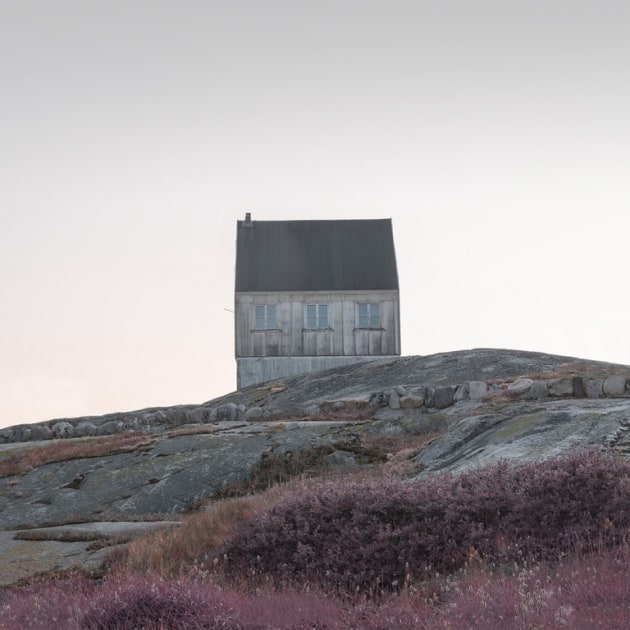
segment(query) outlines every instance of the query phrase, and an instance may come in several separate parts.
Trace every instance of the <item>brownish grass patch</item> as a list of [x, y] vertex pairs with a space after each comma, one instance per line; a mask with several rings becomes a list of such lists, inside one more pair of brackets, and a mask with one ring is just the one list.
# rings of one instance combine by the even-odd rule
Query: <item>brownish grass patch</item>
[[188, 435], [207, 434], [215, 433], [219, 430], [217, 426], [199, 425], [200, 426], [188, 427], [171, 431], [164, 437], [171, 438]]
[[154, 440], [146, 435], [132, 432], [125, 432], [111, 436], [63, 440], [54, 440], [49, 444], [33, 448], [24, 455], [9, 457], [0, 462], [0, 478], [22, 474], [46, 464], [74, 459], [98, 457], [131, 451], [152, 444]]
[[584, 378], [604, 378], [611, 375], [626, 376], [630, 375], [630, 370], [623, 366], [598, 365], [586, 364], [581, 361], [576, 361], [558, 366], [553, 370], [538, 372], [533, 372], [526, 374], [518, 378], [529, 378], [533, 380], [547, 380], [557, 378], [571, 377], [580, 376]]
[[150, 572], [165, 577], [174, 577], [193, 569], [210, 570], [218, 562], [217, 553], [229, 533], [236, 527], [271, 506], [281, 495], [277, 492], [271, 491], [264, 494], [223, 500], [211, 504], [190, 516], [177, 528], [162, 530], [135, 538], [124, 549], [113, 552], [109, 559], [113, 571], [119, 570], [145, 573]]

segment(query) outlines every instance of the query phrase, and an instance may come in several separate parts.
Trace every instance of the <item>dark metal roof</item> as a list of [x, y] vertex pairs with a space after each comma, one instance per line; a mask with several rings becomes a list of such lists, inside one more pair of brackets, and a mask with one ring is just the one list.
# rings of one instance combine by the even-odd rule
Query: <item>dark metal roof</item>
[[391, 219], [369, 220], [242, 221], [237, 222], [236, 292], [351, 290], [384, 290], [399, 289]]

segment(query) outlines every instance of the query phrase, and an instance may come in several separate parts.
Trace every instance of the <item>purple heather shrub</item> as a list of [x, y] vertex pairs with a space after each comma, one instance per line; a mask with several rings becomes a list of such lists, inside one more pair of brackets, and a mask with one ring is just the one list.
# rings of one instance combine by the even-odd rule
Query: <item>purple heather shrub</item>
[[111, 579], [98, 586], [79, 577], [3, 593], [0, 599], [0, 630], [49, 630], [54, 627], [66, 630], [127, 630], [143, 628], [147, 630], [222, 629], [241, 628], [234, 620], [235, 613], [230, 599], [211, 586], [201, 585], [190, 580], [165, 581], [130, 575], [121, 578]]
[[472, 563], [496, 564], [557, 559], [568, 552], [585, 552], [597, 544], [609, 549], [625, 540], [630, 526], [630, 463], [621, 457], [599, 452], [585, 452], [513, 468], [504, 463], [459, 475], [442, 474], [425, 477], [411, 484], [395, 480], [326, 483], [301, 494], [288, 496], [259, 517], [241, 526], [224, 545], [226, 575], [255, 582], [272, 579], [278, 587], [311, 584], [332, 592], [373, 596], [402, 589], [409, 583], [427, 578], [436, 573], [450, 573]]
[[92, 584], [79, 577], [12, 591], [0, 591], [0, 626], [2, 630], [97, 629], [134, 630], [200, 629], [247, 630], [405, 630], [418, 629], [471, 630], [475, 628], [520, 628], [621, 630], [630, 627], [630, 549], [623, 546], [610, 551], [599, 549], [591, 556], [572, 555], [554, 564], [522, 565], [511, 571], [492, 571], [485, 567], [474, 567], [464, 572], [435, 578], [416, 593], [412, 587], [406, 593], [390, 595], [377, 602], [366, 600], [353, 604], [320, 593], [286, 589], [280, 592], [261, 590], [250, 594], [221, 587], [215, 583], [187, 578], [169, 581], [132, 574], [106, 580], [102, 585]]
[[17, 589], [0, 589], [0, 630], [19, 630], [27, 628], [31, 630], [48, 630], [52, 628], [77, 629], [84, 612], [88, 607], [94, 590], [94, 585], [80, 574], [75, 574], [71, 578], [62, 580], [49, 580], [36, 583]]
[[322, 629], [333, 630], [348, 627], [342, 624], [348, 613], [339, 601], [317, 592], [303, 592], [293, 589], [286, 589], [278, 592], [267, 590], [260, 590], [254, 595], [243, 595], [232, 592], [232, 600], [238, 613], [239, 628], [250, 630], [258, 629], [293, 630], [303, 630]]
[[512, 575], [499, 575], [484, 571], [473, 573], [458, 581], [453, 581], [448, 588], [450, 595], [441, 610], [442, 623], [436, 623], [434, 627], [447, 627], [456, 630], [467, 628], [494, 628], [507, 630], [514, 628], [536, 628], [588, 630], [598, 628], [609, 630], [630, 628], [630, 573], [628, 551], [626, 546], [614, 551], [601, 551], [588, 557], [575, 555], [553, 565], [545, 564], [529, 567], [522, 567]]
[[461, 475], [436, 474], [412, 483], [388, 480], [362, 482], [338, 481], [302, 486], [242, 526], [225, 543], [223, 569], [235, 582], [230, 586], [220, 583], [221, 574], [203, 572], [174, 580], [122, 572], [97, 585], [79, 576], [12, 590], [0, 590], [0, 630], [49, 630], [107, 630], [205, 628], [231, 630], [368, 629], [447, 628], [454, 630], [473, 628], [630, 628], [630, 552], [630, 461], [604, 453], [587, 452], [512, 468], [505, 463]]
[[236, 614], [227, 597], [215, 587], [183, 579], [167, 581], [157, 579], [153, 580], [138, 576], [133, 576], [121, 579], [113, 579], [106, 582], [95, 592], [88, 608], [79, 625], [80, 630], [123, 630], [138, 628], [144, 628], [153, 630], [226, 629], [238, 628], [235, 618]]
[[215, 583], [187, 578], [172, 580], [129, 574], [106, 580], [101, 585], [91, 584], [82, 577], [45, 583], [15, 591], [0, 591], [0, 630], [47, 630], [59, 628], [65, 630], [254, 630], [259, 629], [294, 630], [318, 628], [339, 628], [347, 613], [340, 602], [315, 592], [307, 593], [290, 590], [279, 592], [259, 592], [252, 596], [235, 590], [222, 589]]

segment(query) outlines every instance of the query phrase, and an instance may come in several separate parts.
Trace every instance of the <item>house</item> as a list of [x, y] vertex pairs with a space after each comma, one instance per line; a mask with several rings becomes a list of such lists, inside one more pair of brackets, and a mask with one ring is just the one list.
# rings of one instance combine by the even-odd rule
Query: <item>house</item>
[[235, 351], [237, 363], [238, 389], [267, 381], [374, 359], [400, 356], [400, 319], [398, 278], [391, 220], [322, 220], [254, 221], [248, 212], [244, 221], [237, 221], [235, 304]]

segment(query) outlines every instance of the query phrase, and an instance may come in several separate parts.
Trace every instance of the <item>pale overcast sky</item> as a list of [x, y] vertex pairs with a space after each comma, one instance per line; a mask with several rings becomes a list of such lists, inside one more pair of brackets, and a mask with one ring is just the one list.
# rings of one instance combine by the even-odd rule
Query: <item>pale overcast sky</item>
[[624, 0], [356, 0], [89, 0], [0, 0], [0, 426], [52, 418], [208, 400], [235, 389], [232, 309], [236, 223], [248, 210], [256, 220], [392, 217], [400, 278], [403, 354], [425, 354], [476, 347], [503, 347], [630, 363], [630, 127], [630, 5]]

